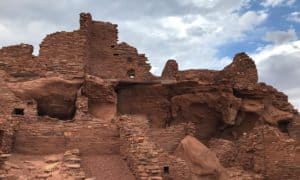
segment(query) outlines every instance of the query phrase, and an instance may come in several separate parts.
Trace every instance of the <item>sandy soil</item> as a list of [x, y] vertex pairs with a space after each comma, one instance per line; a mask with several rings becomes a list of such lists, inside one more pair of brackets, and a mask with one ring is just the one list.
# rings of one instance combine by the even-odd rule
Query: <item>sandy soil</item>
[[94, 177], [98, 180], [135, 180], [134, 176], [132, 174], [128, 168], [125, 161], [118, 155], [100, 155], [96, 156], [82, 156], [82, 165], [87, 177]]

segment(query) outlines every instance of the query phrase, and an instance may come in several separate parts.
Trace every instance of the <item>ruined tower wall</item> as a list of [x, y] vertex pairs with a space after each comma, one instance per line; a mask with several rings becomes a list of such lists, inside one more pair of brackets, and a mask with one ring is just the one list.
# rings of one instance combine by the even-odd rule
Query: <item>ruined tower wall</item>
[[52, 34], [48, 35], [43, 41], [40, 46], [40, 52], [39, 59], [41, 63], [45, 64], [47, 71], [47, 75], [56, 75], [60, 74], [67, 78], [79, 78], [84, 76], [85, 68], [86, 55], [86, 51], [88, 40], [85, 32], [78, 30], [79, 31], [67, 32], [59, 32]]
[[116, 78], [112, 76], [112, 75], [115, 70], [118, 71], [114, 66], [115, 62], [113, 61], [114, 57], [113, 59], [112, 47], [116, 45], [117, 43], [117, 33], [116, 25], [110, 24], [112, 23], [96, 22], [92, 22], [91, 27], [91, 32], [90, 37], [92, 40], [90, 41], [90, 45], [88, 61], [88, 73], [95, 76], [99, 76], [106, 79], [109, 78]]
[[16, 45], [12, 46], [4, 47], [0, 50], [0, 70], [4, 70], [12, 76], [18, 78], [28, 79], [39, 75], [41, 70], [41, 65], [38, 63], [37, 58], [32, 55], [33, 51], [33, 47], [32, 45], [24, 44], [19, 44], [21, 45]]
[[86, 73], [106, 79], [127, 79], [146, 80], [154, 78], [150, 72], [151, 66], [147, 63], [147, 59], [144, 54], [139, 54], [135, 48], [125, 43], [118, 44], [118, 35], [117, 25], [109, 23], [93, 21], [91, 15], [83, 12], [80, 16], [80, 29], [72, 32], [57, 32], [46, 36], [40, 45], [39, 57], [32, 56], [33, 46], [24, 44], [7, 47], [0, 49], [0, 69], [5, 70], [14, 76], [25, 78], [23, 77], [56, 76], [62, 76], [67, 79], [78, 78], [82, 78]]
[[238, 53], [240, 54], [236, 54], [234, 58], [232, 63], [225, 67], [215, 78], [216, 82], [220, 83], [220, 84], [224, 83], [228, 83], [234, 86], [235, 87], [237, 86], [242, 87], [246, 87], [251, 85], [255, 85], [258, 81], [258, 75], [255, 63], [246, 53]]
[[130, 79], [130, 76], [135, 79], [144, 80], [151, 79], [153, 75], [149, 72], [151, 67], [147, 62], [146, 64], [147, 58], [142, 54], [138, 54], [137, 50], [125, 43], [118, 44], [118, 35], [117, 25], [109, 23], [93, 21], [91, 27], [89, 56], [88, 63], [88, 73], [95, 76], [98, 76], [104, 79]]
[[123, 69], [122, 76], [127, 78], [125, 79], [131, 78], [132, 73], [134, 73], [134, 79], [141, 80], [146, 80], [153, 79], [153, 77], [151, 73], [150, 74], [151, 65], [147, 63], [148, 59], [146, 58], [144, 54], [138, 54], [137, 49], [131, 46], [126, 43], [122, 43], [117, 45], [116, 50], [116, 54], [119, 54], [119, 57], [116, 58], [122, 63], [117, 63], [120, 64], [120, 67], [125, 67], [127, 68]]

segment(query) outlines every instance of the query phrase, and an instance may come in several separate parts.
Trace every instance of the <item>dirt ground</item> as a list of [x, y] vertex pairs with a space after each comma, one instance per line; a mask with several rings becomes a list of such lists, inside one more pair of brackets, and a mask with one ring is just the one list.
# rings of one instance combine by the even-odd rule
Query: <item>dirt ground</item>
[[37, 179], [60, 180], [69, 179], [73, 179], [70, 177], [62, 171], [62, 159], [63, 155], [59, 154], [51, 155], [51, 159], [56, 159], [51, 162], [46, 162], [46, 157], [48, 156], [27, 155], [17, 154], [12, 154], [12, 156], [5, 163], [4, 168], [2, 168], [6, 171], [1, 175], [5, 176], [0, 178], [5, 180], [8, 179], [26, 180]]
[[123, 160], [121, 156], [117, 155], [99, 155], [95, 156], [85, 156], [81, 157], [82, 159], [82, 165], [83, 169], [85, 172], [87, 177], [94, 177], [98, 180], [135, 180], [134, 176], [132, 174], [128, 168], [125, 161]]

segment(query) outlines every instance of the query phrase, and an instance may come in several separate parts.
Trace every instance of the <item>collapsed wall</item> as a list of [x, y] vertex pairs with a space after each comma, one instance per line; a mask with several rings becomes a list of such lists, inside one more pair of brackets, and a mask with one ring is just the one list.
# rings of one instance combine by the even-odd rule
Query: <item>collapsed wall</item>
[[142, 54], [138, 54], [137, 50], [126, 43], [118, 43], [118, 36], [117, 25], [109, 23], [98, 22], [92, 21], [90, 29], [91, 33], [89, 37], [92, 40], [90, 40], [87, 70], [89, 74], [100, 77], [104, 79], [134, 79], [147, 80], [153, 78], [152, 74], [150, 72], [151, 66], [147, 62], [147, 58]]

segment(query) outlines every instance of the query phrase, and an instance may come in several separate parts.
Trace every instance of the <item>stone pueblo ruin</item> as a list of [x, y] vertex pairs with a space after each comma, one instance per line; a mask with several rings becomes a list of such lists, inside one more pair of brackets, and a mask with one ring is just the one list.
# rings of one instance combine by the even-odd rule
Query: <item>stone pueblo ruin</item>
[[119, 43], [117, 25], [108, 22], [94, 21], [89, 13], [80, 13], [80, 29], [70, 32], [57, 32], [46, 36], [40, 45], [39, 56], [33, 55], [33, 46], [26, 44], [3, 47], [0, 51], [0, 179], [7, 180], [43, 179], [56, 180], [135, 180], [254, 180], [259, 179], [282, 180], [297, 180], [300, 176], [300, 117], [298, 112], [288, 101], [288, 97], [271, 86], [258, 81], [258, 75], [255, 63], [245, 52], [234, 55], [233, 62], [220, 71], [203, 69], [181, 70], [175, 60], [167, 60], [161, 76], [155, 76], [150, 72], [151, 66], [144, 54], [139, 54], [137, 49], [124, 42]]

